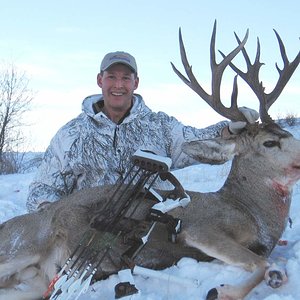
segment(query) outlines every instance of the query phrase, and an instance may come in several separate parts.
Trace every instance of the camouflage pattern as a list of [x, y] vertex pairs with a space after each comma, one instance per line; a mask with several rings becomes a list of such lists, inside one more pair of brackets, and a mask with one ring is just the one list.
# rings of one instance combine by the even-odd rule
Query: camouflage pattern
[[29, 188], [29, 193], [27, 201], [27, 209], [32, 212], [44, 201], [54, 201], [77, 190], [107, 184], [113, 184], [124, 176], [130, 167], [130, 158], [137, 149], [154, 151], [158, 155], [170, 157], [173, 161], [172, 169], [181, 168], [194, 164], [196, 162], [181, 152], [181, 146], [184, 142], [197, 139], [207, 139], [219, 136], [222, 129], [228, 122], [222, 122], [204, 129], [199, 129], [189, 126], [185, 126], [175, 118], [161, 112], [155, 113], [148, 108], [140, 95], [135, 94], [132, 108], [129, 115], [118, 125], [113, 122], [102, 112], [94, 113], [93, 104], [102, 102], [102, 95], [92, 95], [83, 100], [82, 113], [62, 127], [53, 138], [44, 155], [44, 159], [34, 179]]

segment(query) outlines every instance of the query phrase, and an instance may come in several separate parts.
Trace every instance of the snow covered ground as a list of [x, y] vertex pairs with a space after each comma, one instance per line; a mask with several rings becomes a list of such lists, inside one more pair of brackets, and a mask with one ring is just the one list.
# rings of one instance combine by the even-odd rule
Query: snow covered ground
[[[226, 265], [219, 261], [215, 261], [208, 263], [198, 262], [189, 258], [182, 258], [178, 264], [163, 271], [166, 274], [181, 278], [198, 280], [199, 285], [184, 283], [174, 283], [169, 280], [165, 280], [143, 277], [139, 275], [134, 277], [136, 285], [141, 291], [128, 299], [153, 300], [165, 300], [169, 299], [176, 300], [188, 300], [205, 299], [206, 294], [209, 289], [223, 283], [235, 284], [250, 274], [239, 268]], [[286, 268], [289, 279], [285, 285], [277, 289], [273, 289], [269, 287], [263, 282], [258, 286], [247, 296], [246, 300], [296, 300], [300, 299], [300, 284], [299, 286], [300, 263], [300, 182], [295, 188], [293, 194], [293, 199], [290, 214], [292, 221], [292, 228], [288, 227], [285, 232], [282, 238], [288, 242], [286, 246], [277, 246], [272, 254], [272, 258], [282, 258], [282, 262]], [[5, 175], [0, 176], [0, 223], [14, 216], [26, 213], [26, 209], [25, 204], [28, 186], [34, 176], [34, 172], [25, 174]], [[215, 191], [221, 187], [228, 173], [231, 164], [227, 164], [220, 166], [212, 166], [200, 165], [187, 168], [177, 171], [174, 173], [186, 189], [198, 191]], [[113, 275], [106, 280], [98, 282], [91, 286], [88, 292], [80, 297], [79, 300], [103, 299], [107, 300], [114, 299], [114, 287], [118, 282], [118, 275]], [[300, 138], [300, 132], [298, 127], [286, 128], [291, 131], [297, 138]]]

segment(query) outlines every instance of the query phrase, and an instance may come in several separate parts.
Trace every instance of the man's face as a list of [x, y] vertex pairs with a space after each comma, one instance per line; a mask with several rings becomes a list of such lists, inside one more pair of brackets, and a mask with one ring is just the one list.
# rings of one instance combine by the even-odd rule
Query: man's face
[[121, 64], [115, 64], [101, 74], [98, 74], [97, 78], [97, 82], [100, 88], [102, 88], [102, 92], [104, 100], [105, 107], [110, 111], [126, 112], [130, 108], [134, 91], [138, 86], [139, 80], [131, 70], [130, 68], [125, 65]]

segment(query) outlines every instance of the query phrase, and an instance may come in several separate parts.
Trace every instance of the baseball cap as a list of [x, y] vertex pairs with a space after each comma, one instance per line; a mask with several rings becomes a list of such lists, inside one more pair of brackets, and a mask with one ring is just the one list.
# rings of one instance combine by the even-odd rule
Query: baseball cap
[[107, 70], [109, 67], [115, 64], [122, 64], [126, 65], [131, 68], [134, 72], [135, 73], [137, 73], [137, 65], [134, 57], [128, 53], [127, 52], [119, 51], [115, 51], [117, 52], [112, 52], [105, 55], [101, 63], [100, 70], [103, 71]]

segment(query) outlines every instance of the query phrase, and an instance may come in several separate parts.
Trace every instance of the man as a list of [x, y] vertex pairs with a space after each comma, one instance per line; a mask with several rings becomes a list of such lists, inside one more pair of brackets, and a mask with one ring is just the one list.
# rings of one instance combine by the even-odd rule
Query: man
[[[189, 126], [185, 126], [173, 117], [161, 112], [156, 113], [150, 110], [145, 104], [142, 97], [134, 92], [138, 87], [139, 83], [136, 61], [129, 53], [117, 51], [119, 52], [108, 53], [103, 59], [97, 79], [98, 86], [102, 89], [102, 94], [90, 96], [84, 99], [82, 106], [83, 112], [76, 118], [72, 120], [62, 127], [53, 138], [45, 153], [43, 161], [34, 180], [30, 186], [27, 207], [29, 211], [35, 210], [44, 202], [55, 201], [75, 190], [106, 184], [113, 184], [125, 175], [130, 165], [130, 158], [136, 150], [141, 149], [152, 151], [159, 155], [170, 157], [173, 161], [172, 168], [181, 168], [196, 163], [181, 151], [181, 146], [184, 142], [195, 139], [207, 139], [230, 133], [227, 126], [229, 122], [222, 122], [204, 129], [197, 129]], [[245, 114], [251, 123], [258, 118], [257, 112], [246, 109]], [[231, 132], [238, 131], [246, 124], [231, 123]]]

